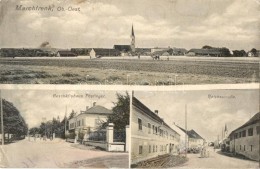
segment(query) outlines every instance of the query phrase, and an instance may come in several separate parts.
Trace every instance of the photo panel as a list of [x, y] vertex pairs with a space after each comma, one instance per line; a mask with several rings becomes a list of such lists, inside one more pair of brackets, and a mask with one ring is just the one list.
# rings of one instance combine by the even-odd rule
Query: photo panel
[[131, 132], [131, 159], [130, 163], [132, 168], [255, 168], [259, 167], [260, 116], [259, 107], [259, 89], [254, 88], [250, 89], [213, 89], [173, 91], [133, 91], [132, 99]]
[[130, 130], [129, 126], [130, 104], [130, 96], [128, 91], [84, 90], [65, 89], [60, 90], [44, 89], [45, 90], [27, 89], [8, 89], [0, 90], [1, 94], [1, 134], [1, 144], [1, 167], [14, 168], [90, 168], [129, 168], [129, 153]]

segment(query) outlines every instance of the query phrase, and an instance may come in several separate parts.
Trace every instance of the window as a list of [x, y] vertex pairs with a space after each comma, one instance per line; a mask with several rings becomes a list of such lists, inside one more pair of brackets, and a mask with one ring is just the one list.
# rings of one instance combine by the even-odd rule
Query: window
[[138, 118], [138, 129], [141, 130], [142, 130], [142, 120]]
[[82, 120], [82, 124], [84, 127], [85, 123], [84, 119], [82, 119]]
[[253, 151], [253, 145], [249, 146], [251, 147], [251, 151]]
[[241, 132], [239, 132], [239, 138], [241, 138]]
[[152, 128], [153, 130], [153, 135], [155, 132], [155, 126], [153, 124]]
[[156, 153], [157, 151], [157, 144], [156, 146]]
[[240, 144], [240, 149], [241, 151], [241, 147], [242, 147]]
[[155, 146], [153, 144], [153, 152], [155, 152]]
[[260, 133], [260, 126], [258, 126], [256, 127], [257, 135], [259, 135]]
[[238, 137], [238, 133], [235, 133], [234, 138], [237, 139]]
[[244, 152], [246, 150], [246, 146], [244, 144]]
[[156, 127], [155, 127], [155, 132], [156, 136], [158, 132], [158, 128]]
[[143, 146], [139, 146], [139, 154], [142, 154], [143, 148]]
[[245, 130], [243, 131], [242, 132], [242, 137], [246, 137], [246, 130]]
[[151, 153], [151, 145], [149, 145], [149, 153]]
[[253, 136], [253, 128], [249, 128], [248, 131], [248, 136]]
[[148, 123], [148, 134], [152, 133], [151, 132], [151, 125], [152, 124]]

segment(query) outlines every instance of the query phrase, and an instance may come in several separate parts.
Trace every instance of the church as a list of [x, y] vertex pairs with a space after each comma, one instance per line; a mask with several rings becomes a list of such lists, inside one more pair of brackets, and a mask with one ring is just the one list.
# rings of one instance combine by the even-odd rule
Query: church
[[120, 50], [121, 55], [124, 56], [129, 54], [130, 53], [135, 52], [135, 39], [134, 28], [132, 24], [132, 29], [130, 39], [131, 37], [131, 44], [129, 45], [114, 45], [114, 49], [118, 50], [119, 52]]

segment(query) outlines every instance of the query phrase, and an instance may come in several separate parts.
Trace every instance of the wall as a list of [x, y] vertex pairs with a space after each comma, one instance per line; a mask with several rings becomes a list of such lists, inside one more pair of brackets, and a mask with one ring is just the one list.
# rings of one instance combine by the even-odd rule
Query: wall
[[[174, 132], [165, 126], [164, 126], [150, 117], [139, 112], [139, 110], [133, 106], [133, 109], [131, 121], [131, 135], [132, 133], [131, 140], [131, 162], [132, 164], [136, 163], [140, 161], [146, 160], [150, 158], [169, 153], [177, 153], [177, 150], [179, 145], [180, 139], [180, 135], [175, 132]], [[161, 129], [168, 132], [168, 139], [165, 135], [164, 137], [159, 135], [160, 134], [153, 134], [152, 125], [159, 126], [161, 126]], [[142, 119], [142, 130], [138, 130], [138, 118]], [[148, 123], [152, 124], [151, 125], [151, 130], [150, 134], [148, 133], [149, 129], [148, 127]], [[139, 151], [140, 145], [142, 148], [142, 152], [140, 155]], [[172, 138], [169, 136], [171, 135], [175, 136]]]
[[[231, 152], [241, 154], [253, 160], [259, 161], [259, 144], [260, 140], [259, 135], [256, 130], [256, 126], [259, 126], [259, 124], [255, 124], [248, 126], [238, 130], [234, 133], [242, 132], [240, 131], [246, 130], [246, 137], [236, 138], [238, 139], [232, 139], [230, 142], [230, 150]], [[248, 130], [249, 128], [253, 128], [253, 136], [248, 136]], [[252, 146], [252, 151], [251, 148], [251, 144]], [[241, 145], [241, 149], [240, 151], [240, 147]], [[245, 149], [244, 151], [244, 147], [245, 145]]]
[[101, 148], [105, 150], [107, 150], [107, 143], [106, 142], [92, 141], [84, 141], [84, 143], [82, 144], [87, 145], [98, 147]]

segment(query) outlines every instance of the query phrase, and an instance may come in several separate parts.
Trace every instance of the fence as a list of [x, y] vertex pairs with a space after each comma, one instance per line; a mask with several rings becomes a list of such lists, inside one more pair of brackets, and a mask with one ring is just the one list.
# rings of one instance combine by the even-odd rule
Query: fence
[[113, 142], [125, 142], [126, 140], [126, 131], [124, 130], [114, 130], [113, 137]]
[[105, 142], [106, 140], [106, 132], [108, 131], [104, 130], [100, 130], [98, 131], [90, 132], [88, 137], [87, 140], [92, 141], [101, 141]]

